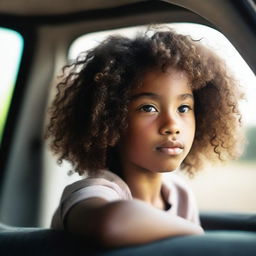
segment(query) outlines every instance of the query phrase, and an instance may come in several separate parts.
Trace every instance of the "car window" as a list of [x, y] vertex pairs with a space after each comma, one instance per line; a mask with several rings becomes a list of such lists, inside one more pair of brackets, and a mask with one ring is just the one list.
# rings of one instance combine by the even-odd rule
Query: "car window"
[[[243, 212], [256, 212], [256, 197], [251, 196], [256, 194], [256, 188], [255, 184], [256, 176], [256, 118], [255, 114], [256, 104], [255, 98], [256, 92], [256, 79], [254, 74], [238, 52], [225, 36], [218, 31], [214, 29], [204, 25], [189, 23], [174, 23], [170, 24], [164, 24], [173, 28], [178, 32], [191, 36], [193, 39], [200, 40], [205, 44], [209, 46], [216, 51], [216, 53], [226, 60], [227, 64], [236, 77], [240, 82], [242, 89], [246, 95], [246, 100], [241, 103], [240, 106], [246, 128], [246, 132], [248, 143], [245, 151], [243, 155], [239, 160], [231, 162], [223, 166], [208, 166], [193, 179], [187, 179], [196, 195], [199, 206], [201, 210], [221, 210]], [[137, 33], [143, 31], [145, 27], [131, 27], [133, 28], [118, 29], [87, 34], [78, 38], [71, 44], [68, 56], [70, 62], [76, 58], [80, 52], [85, 51], [95, 46], [110, 34], [122, 34], [128, 36], [133, 36]]]
[[23, 39], [21, 35], [17, 32], [13, 30], [5, 28], [0, 28], [0, 77], [1, 77], [0, 82], [0, 143], [1, 143], [8, 112], [10, 105], [15, 85], [20, 62], [23, 49]]

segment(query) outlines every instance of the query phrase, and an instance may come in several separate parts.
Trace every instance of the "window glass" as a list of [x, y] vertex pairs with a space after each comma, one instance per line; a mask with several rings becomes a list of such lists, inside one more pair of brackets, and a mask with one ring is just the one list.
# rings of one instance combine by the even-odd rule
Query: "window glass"
[[15, 31], [8, 29], [4, 28], [0, 28], [0, 78], [1, 76], [0, 83], [0, 144], [1, 142], [4, 128], [9, 108], [14, 88], [16, 81], [18, 71], [23, 47], [23, 39], [21, 35]]
[[[187, 179], [196, 195], [199, 206], [201, 210], [208, 210], [246, 212], [256, 212], [256, 188], [255, 184], [256, 178], [256, 117], [255, 113], [256, 105], [255, 97], [256, 93], [256, 79], [254, 74], [238, 52], [228, 40], [226, 37], [216, 30], [203, 25], [188, 23], [173, 23], [171, 24], [165, 24], [175, 29], [177, 32], [189, 35], [194, 39], [199, 39], [205, 44], [214, 49], [220, 56], [226, 60], [227, 64], [241, 84], [246, 95], [246, 99], [240, 106], [244, 121], [246, 125], [246, 130], [248, 142], [245, 152], [239, 160], [231, 162], [222, 166], [208, 166], [192, 179]], [[145, 29], [144, 27], [134, 27], [87, 34], [80, 37], [74, 41], [70, 48], [68, 57], [70, 61], [76, 58], [80, 52], [85, 51], [95, 46], [110, 34], [121, 34], [127, 36], [133, 36]]]

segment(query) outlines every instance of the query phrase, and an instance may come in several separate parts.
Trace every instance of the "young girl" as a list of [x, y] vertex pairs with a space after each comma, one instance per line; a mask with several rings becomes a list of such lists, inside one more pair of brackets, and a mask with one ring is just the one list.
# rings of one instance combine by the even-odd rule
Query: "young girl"
[[172, 236], [203, 234], [203, 230], [200, 226], [198, 211], [191, 192], [180, 178], [172, 174], [168, 180], [163, 179], [163, 172], [172, 172], [178, 168], [192, 175], [200, 169], [205, 159], [212, 161], [223, 161], [238, 156], [242, 138], [240, 131], [241, 120], [237, 102], [241, 97], [236, 82], [228, 72], [222, 60], [197, 41], [193, 41], [190, 37], [178, 34], [171, 30], [154, 30], [153, 35], [144, 34], [133, 39], [112, 35], [69, 67], [69, 73], [57, 87], [58, 91], [50, 112], [50, 121], [47, 131], [47, 137], [51, 139], [51, 148], [59, 157], [59, 161], [68, 160], [80, 175], [85, 175], [83, 179], [72, 184], [65, 188], [60, 204], [52, 220], [52, 227], [56, 229], [64, 229], [72, 233], [79, 234], [101, 246], [116, 247], [146, 243]]

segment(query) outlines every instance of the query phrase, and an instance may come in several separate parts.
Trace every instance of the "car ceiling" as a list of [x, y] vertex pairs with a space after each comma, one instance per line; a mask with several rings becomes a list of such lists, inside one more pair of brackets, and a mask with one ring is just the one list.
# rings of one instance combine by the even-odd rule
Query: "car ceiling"
[[[109, 0], [53, 0], [0, 0], [0, 13], [2, 16], [2, 20], [13, 20], [19, 23], [23, 17], [28, 18], [27, 23], [34, 23], [37, 19], [28, 19], [31, 18], [43, 17], [43, 22], [47, 23], [54, 17], [63, 19], [67, 21], [67, 15], [71, 14], [75, 14], [83, 12], [112, 9], [118, 7], [127, 6], [142, 3], [147, 4], [147, 2], [155, 3], [164, 2], [171, 4], [173, 7], [176, 6], [182, 7], [200, 15], [202, 17], [207, 19], [215, 27], [225, 34], [231, 41], [246, 60], [253, 70], [256, 71], [256, 59], [253, 50], [256, 44], [255, 29], [256, 19], [255, 4], [255, 0], [246, 0], [242, 1], [238, 0], [182, 0]], [[243, 31], [243, 37], [241, 37], [241, 31]], [[143, 5], [139, 7], [143, 10]], [[155, 8], [151, 6], [153, 10]]]
[[1, 0], [0, 12], [8, 14], [19, 15], [54, 15], [65, 14], [89, 10], [103, 9], [107, 8], [116, 7], [128, 4], [139, 2], [144, 2], [140, 0], [79, 0], [54, 0], [56, 1], [48, 0], [10, 0]]

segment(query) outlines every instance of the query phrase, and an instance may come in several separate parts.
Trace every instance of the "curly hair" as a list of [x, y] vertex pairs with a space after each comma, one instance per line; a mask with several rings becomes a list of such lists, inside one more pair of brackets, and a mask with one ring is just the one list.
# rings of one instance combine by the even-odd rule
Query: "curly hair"
[[198, 41], [194, 41], [191, 37], [178, 34], [171, 29], [166, 31], [155, 30], [153, 34], [145, 33], [132, 39], [120, 36], [110, 36], [95, 48], [79, 56], [74, 64], [65, 66], [64, 71], [68, 69], [68, 73], [57, 86], [57, 93], [49, 112], [50, 116], [49, 122], [46, 132], [46, 138], [51, 138], [50, 146], [53, 152], [59, 156], [58, 161], [68, 160], [79, 174], [90, 173], [96, 173], [103, 169], [109, 169], [118, 173], [117, 167], [118, 157], [115, 151], [115, 145], [119, 140], [122, 133], [127, 127], [127, 117], [129, 100], [132, 89], [139, 84], [146, 72], [159, 69], [165, 72], [171, 67], [183, 70], [187, 73], [191, 81], [191, 86], [195, 100], [196, 131], [193, 144], [189, 153], [182, 163], [180, 168], [192, 175], [201, 168], [205, 159], [212, 161], [223, 161], [235, 158], [239, 156], [243, 139], [241, 127], [241, 115], [238, 108], [238, 102], [242, 96], [238, 83], [228, 71], [224, 61]]

